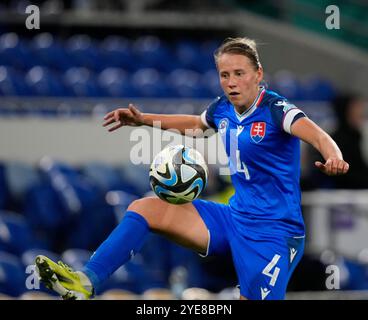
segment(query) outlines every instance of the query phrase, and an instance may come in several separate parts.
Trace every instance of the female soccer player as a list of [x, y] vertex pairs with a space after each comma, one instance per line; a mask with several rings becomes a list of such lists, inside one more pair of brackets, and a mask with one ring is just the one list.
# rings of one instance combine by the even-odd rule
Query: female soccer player
[[[126, 108], [116, 109], [105, 116], [104, 126], [111, 126], [109, 131], [113, 131], [125, 125], [134, 126], [152, 126], [154, 121], [160, 121], [162, 130], [177, 129], [184, 135], [186, 129], [203, 129], [214, 128], [224, 138], [225, 148], [230, 160], [230, 166], [237, 169], [231, 177], [236, 192], [227, 205], [197, 199], [191, 203], [180, 205], [173, 205], [153, 197], [144, 198], [131, 203], [122, 221], [96, 251], [82, 271], [75, 272], [62, 263], [56, 264], [46, 257], [38, 255], [36, 262], [41, 278], [48, 286], [66, 298], [88, 299], [97, 292], [101, 283], [140, 250], [147, 235], [150, 231], [159, 233], [181, 245], [192, 249], [205, 256], [231, 251], [240, 286], [241, 299], [284, 299], [289, 279], [304, 251], [304, 224], [301, 212], [299, 179], [300, 165], [300, 139], [310, 144], [320, 152], [325, 161], [315, 163], [316, 167], [327, 175], [344, 175], [349, 168], [336, 144], [329, 135], [308, 118], [301, 110], [281, 96], [260, 86], [263, 76], [263, 71], [254, 41], [246, 38], [229, 38], [215, 51], [215, 59], [224, 95], [215, 99], [201, 116], [187, 115], [144, 114], [131, 104]], [[237, 149], [231, 154], [230, 144], [237, 138]]]

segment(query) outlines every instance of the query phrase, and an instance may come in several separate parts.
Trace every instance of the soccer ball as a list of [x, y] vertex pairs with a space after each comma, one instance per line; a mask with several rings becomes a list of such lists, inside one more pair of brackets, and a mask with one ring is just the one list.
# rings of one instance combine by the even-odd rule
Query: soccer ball
[[206, 187], [208, 176], [208, 169], [205, 160], [199, 152], [192, 148], [181, 145], [167, 147], [157, 154], [152, 163], [150, 168], [149, 177], [150, 184], [152, 189], [159, 198], [172, 204], [182, 204], [190, 202], [197, 198]]

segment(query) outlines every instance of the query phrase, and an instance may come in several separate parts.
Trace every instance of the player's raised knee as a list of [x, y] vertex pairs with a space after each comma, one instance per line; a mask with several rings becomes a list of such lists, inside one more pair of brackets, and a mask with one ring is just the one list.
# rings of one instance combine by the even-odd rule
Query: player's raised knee
[[134, 201], [129, 205], [128, 210], [133, 211], [139, 214], [145, 218], [147, 222], [151, 229], [156, 231], [161, 230], [167, 228], [168, 221], [167, 216], [170, 207], [173, 206], [158, 198], [152, 197], [148, 197], [146, 198], [142, 198]]
[[148, 206], [152, 205], [152, 198], [142, 198], [140, 199], [134, 200], [133, 203], [132, 201], [128, 207], [129, 212], [130, 211], [133, 211], [137, 213], [142, 214], [150, 207]]
[[167, 204], [163, 201], [157, 198], [151, 197], [145, 197], [147, 198], [142, 198], [134, 201], [129, 205], [128, 209], [129, 211], [133, 211], [141, 215], [146, 219], [151, 227], [154, 223], [155, 225], [155, 220], [160, 220], [160, 216], [166, 211]]

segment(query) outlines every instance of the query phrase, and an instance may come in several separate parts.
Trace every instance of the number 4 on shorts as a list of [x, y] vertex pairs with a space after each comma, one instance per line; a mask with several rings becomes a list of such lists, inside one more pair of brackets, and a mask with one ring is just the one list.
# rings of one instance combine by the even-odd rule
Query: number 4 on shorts
[[[267, 266], [263, 269], [262, 274], [263, 274], [271, 278], [269, 285], [274, 286], [277, 280], [280, 270], [280, 268], [276, 267], [275, 267], [277, 263], [281, 256], [277, 254], [275, 254], [273, 258]], [[274, 270], [272, 273], [272, 269], [274, 269]]]

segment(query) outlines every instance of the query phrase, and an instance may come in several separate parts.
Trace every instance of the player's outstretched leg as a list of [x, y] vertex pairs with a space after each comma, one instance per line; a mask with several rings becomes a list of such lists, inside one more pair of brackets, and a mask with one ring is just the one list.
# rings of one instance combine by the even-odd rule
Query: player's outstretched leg
[[99, 292], [99, 287], [115, 271], [122, 265], [129, 261], [142, 247], [147, 236], [150, 231], [160, 233], [179, 244], [200, 252], [206, 252], [208, 241], [208, 231], [202, 219], [195, 208], [191, 203], [178, 206], [167, 203], [157, 198], [145, 198], [132, 202], [120, 223], [103, 243], [98, 248], [84, 268], [80, 272], [75, 272], [62, 263], [56, 264], [46, 257], [41, 256], [37, 257], [36, 262], [40, 277], [47, 287], [55, 291], [66, 299], [87, 299]]
[[71, 299], [83, 300], [88, 299], [93, 295], [93, 287], [87, 276], [81, 272], [75, 272], [68, 266], [60, 261], [57, 264], [45, 256], [40, 255], [35, 258], [36, 270], [39, 275], [41, 280], [47, 288], [56, 292], [64, 299], [68, 300]]

